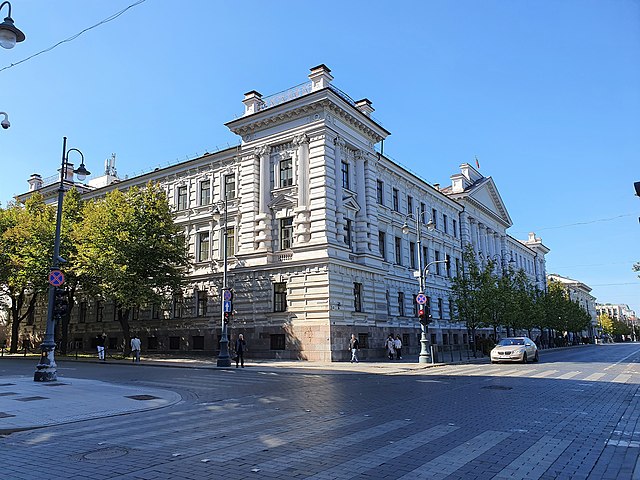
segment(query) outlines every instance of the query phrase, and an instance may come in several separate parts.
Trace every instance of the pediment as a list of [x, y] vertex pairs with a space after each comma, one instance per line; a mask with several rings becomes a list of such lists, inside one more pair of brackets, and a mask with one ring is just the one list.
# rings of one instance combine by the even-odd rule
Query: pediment
[[271, 210], [276, 210], [276, 211], [293, 208], [296, 206], [296, 200], [293, 194], [281, 194], [280, 195], [276, 195], [268, 205]]
[[351, 194], [347, 194], [343, 196], [343, 206], [348, 209], [352, 210], [356, 212], [359, 212], [361, 207], [358, 203], [355, 198], [355, 195]]
[[469, 201], [491, 214], [503, 223], [507, 228], [512, 225], [512, 221], [504, 203], [502, 200], [494, 181], [491, 177], [485, 177], [482, 181], [478, 182], [467, 190], [463, 195]]

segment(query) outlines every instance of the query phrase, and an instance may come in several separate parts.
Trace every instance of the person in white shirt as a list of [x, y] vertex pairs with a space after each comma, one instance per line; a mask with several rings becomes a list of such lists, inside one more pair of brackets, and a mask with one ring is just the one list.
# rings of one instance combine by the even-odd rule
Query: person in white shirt
[[400, 336], [401, 335], [397, 335], [395, 340], [394, 341], [394, 346], [396, 354], [396, 359], [402, 359], [401, 352], [402, 346], [402, 342]]
[[140, 357], [141, 341], [135, 333], [131, 339], [131, 340], [132, 360], [133, 362], [138, 363], [140, 362]]

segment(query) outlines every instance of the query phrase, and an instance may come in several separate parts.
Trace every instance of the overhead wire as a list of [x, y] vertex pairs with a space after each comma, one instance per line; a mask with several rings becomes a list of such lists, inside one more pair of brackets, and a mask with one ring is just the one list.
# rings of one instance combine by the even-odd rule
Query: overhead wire
[[59, 42], [52, 46], [34, 54], [19, 61], [11, 64], [4, 67], [0, 68], [0, 72], [21, 64], [44, 53], [46, 53], [63, 44], [74, 40], [86, 32], [111, 21], [117, 18], [123, 14], [128, 10], [146, 1], [147, 0], [138, 0], [138, 1], [128, 6], [122, 10], [104, 19], [96, 24], [84, 29], [78, 33]]

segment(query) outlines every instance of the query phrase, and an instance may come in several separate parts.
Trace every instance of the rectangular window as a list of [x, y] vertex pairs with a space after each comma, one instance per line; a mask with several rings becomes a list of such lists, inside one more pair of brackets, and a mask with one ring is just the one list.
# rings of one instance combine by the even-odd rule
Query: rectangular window
[[386, 290], [385, 295], [385, 301], [387, 309], [387, 315], [390, 316], [391, 316], [391, 307], [390, 294], [389, 290]]
[[350, 189], [349, 169], [349, 165], [348, 163], [343, 161], [341, 164], [342, 184], [343, 188], [346, 189]]
[[437, 228], [437, 211], [434, 207], [432, 210], [432, 220], [434, 228], [438, 229]]
[[444, 233], [448, 233], [448, 216], [445, 214], [443, 214], [443, 229]]
[[437, 345], [437, 335], [432, 333], [430, 336], [431, 336], [431, 344], [433, 345]]
[[377, 180], [377, 203], [381, 205], [384, 205], [384, 182], [380, 180]]
[[454, 345], [458, 345], [459, 343], [459, 334], [455, 333], [453, 335], [453, 343]]
[[178, 187], [177, 196], [177, 206], [178, 210], [185, 210], [187, 207], [187, 186], [180, 186]]
[[354, 308], [355, 312], [362, 312], [363, 310], [362, 299], [362, 284], [360, 283], [354, 282]]
[[410, 340], [411, 336], [412, 335], [404, 333], [406, 334], [402, 334], [402, 347], [405, 348], [410, 346]]
[[182, 318], [183, 315], [184, 299], [182, 294], [176, 294], [173, 298], [173, 309], [172, 307], [173, 313], [173, 318]]
[[86, 323], [87, 315], [87, 303], [86, 301], [82, 301], [79, 305], [79, 323]]
[[147, 336], [147, 350], [157, 350], [158, 348], [158, 341], [157, 337], [153, 336], [149, 336], [148, 338]]
[[426, 224], [426, 204], [421, 202], [420, 207], [420, 219], [423, 224]]
[[151, 313], [152, 319], [159, 319], [160, 315], [160, 305], [155, 303], [153, 305], [152, 303], [152, 308]]
[[379, 239], [378, 237], [379, 243], [379, 250], [381, 257], [382, 255], [383, 260], [387, 260], [386, 253], [386, 233], [381, 231], [379, 231]]
[[291, 249], [292, 245], [293, 237], [293, 217], [288, 217], [280, 219], [280, 244], [281, 250]]
[[413, 197], [411, 196], [407, 196], [407, 213], [409, 214], [413, 213]]
[[236, 198], [236, 185], [235, 174], [229, 174], [224, 176], [224, 182], [225, 196], [226, 200], [231, 200]]
[[170, 336], [169, 339], [169, 349], [172, 350], [179, 350], [180, 348], [180, 337], [178, 336]]
[[283, 159], [285, 160], [280, 161], [279, 168], [280, 187], [282, 188], [292, 186], [293, 184], [293, 172], [292, 159]]
[[285, 312], [287, 308], [287, 295], [286, 282], [275, 282], [274, 285], [274, 312]]
[[459, 275], [460, 273], [460, 260], [459, 258], [455, 258], [455, 271], [456, 275]]
[[362, 349], [369, 348], [369, 344], [368, 339], [369, 341], [369, 335], [366, 333], [358, 333], [358, 340], [360, 349]]
[[284, 334], [271, 334], [270, 337], [270, 349], [273, 350], [285, 350], [286, 345], [285, 336]]
[[[440, 275], [441, 273], [441, 267], [440, 269], [441, 264], [439, 263], [437, 263], [435, 264], [436, 268], [436, 275]], [[436, 262], [440, 261], [440, 252], [436, 250], [435, 249], [434, 255], [435, 253], [435, 260]]]
[[96, 321], [98, 322], [102, 322], [103, 320], [104, 306], [104, 302], [100, 300], [98, 300], [96, 304]]
[[399, 193], [398, 189], [394, 188], [393, 189], [392, 196], [393, 206], [393, 210], [397, 212], [399, 212]]
[[210, 188], [210, 180], [207, 179], [200, 182], [199, 189], [199, 203], [202, 207], [210, 204], [211, 195]]
[[453, 235], [453, 236], [457, 238], [457, 221], [454, 219], [452, 219]]
[[409, 245], [410, 262], [410, 266], [412, 269], [416, 269], [416, 245], [414, 242], [410, 242]]
[[235, 255], [235, 229], [234, 227], [230, 227], [226, 229], [226, 239], [227, 251], [227, 255]]
[[[448, 306], [449, 304], [449, 319], [452, 320], [453, 320], [455, 316], [454, 313], [454, 305], [453, 300], [449, 299]], [[458, 343], [457, 341], [454, 343]]]
[[443, 333], [443, 345], [448, 345], [449, 343], [449, 335], [447, 333]]
[[443, 317], [443, 300], [442, 298], [438, 298], [438, 314], [440, 319], [444, 318]]
[[344, 225], [345, 235], [345, 242], [347, 246], [352, 247], [352, 222], [350, 219], [346, 219], [345, 226]]
[[401, 238], [399, 237], [395, 237], [395, 263], [399, 265], [401, 265], [402, 264], [401, 259]]
[[209, 232], [199, 232], [198, 235], [198, 261], [203, 262], [209, 260], [210, 256], [210, 236]]
[[429, 263], [428, 248], [427, 246], [423, 247], [423, 253], [422, 251], [423, 257], [423, 267], [427, 267], [425, 266]]
[[418, 316], [418, 305], [416, 300], [418, 295], [414, 294], [412, 296], [412, 302], [413, 316], [416, 317]]
[[405, 309], [404, 300], [405, 302], [404, 292], [398, 292], [397, 303], [398, 301], [398, 312], [399, 316], [405, 316]]
[[197, 291], [197, 317], [203, 317], [207, 315], [207, 310], [208, 296], [206, 291]]
[[204, 336], [192, 336], [192, 349], [195, 350], [204, 350]]
[[446, 272], [446, 276], [450, 278], [451, 276], [450, 255], [449, 257], [449, 255], [445, 253], [444, 256], [444, 260], [450, 262], [444, 264], [445, 266]]

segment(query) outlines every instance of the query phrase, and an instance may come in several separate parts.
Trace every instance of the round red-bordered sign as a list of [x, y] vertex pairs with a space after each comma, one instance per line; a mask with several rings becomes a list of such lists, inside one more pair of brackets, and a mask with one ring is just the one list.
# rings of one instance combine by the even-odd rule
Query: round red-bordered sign
[[64, 284], [65, 280], [65, 278], [63, 272], [59, 270], [51, 270], [48, 276], [48, 282], [53, 286], [58, 287]]

